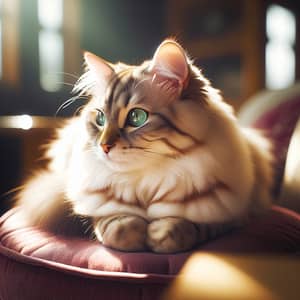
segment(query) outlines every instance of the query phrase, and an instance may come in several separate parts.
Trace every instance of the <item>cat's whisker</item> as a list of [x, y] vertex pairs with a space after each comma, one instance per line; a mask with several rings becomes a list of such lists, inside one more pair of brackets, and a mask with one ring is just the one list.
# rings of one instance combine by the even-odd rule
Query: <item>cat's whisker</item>
[[96, 81], [91, 71], [87, 71], [81, 76], [80, 76], [74, 85], [72, 92], [73, 93], [81, 96], [82, 95], [90, 96], [91, 94], [92, 89], [95, 87], [96, 83]]
[[80, 99], [85, 99], [77, 96], [74, 96], [70, 98], [61, 104], [57, 110], [55, 114], [55, 116], [57, 116], [59, 112], [75, 102], [76, 101]]
[[62, 75], [66, 75], [71, 77], [77, 80], [80, 78], [80, 75], [76, 75], [71, 73], [65, 72], [54, 72], [54, 74]]
[[57, 84], [62, 85], [69, 86], [73, 87], [74, 85], [74, 83], [72, 83], [57, 81], [59, 82], [54, 82]]
[[157, 76], [155, 72], [153, 76], [152, 75], [151, 84], [153, 85], [155, 80]]
[[18, 192], [22, 190], [25, 186], [25, 184], [19, 186], [14, 188], [13, 188], [2, 194], [2, 196], [7, 196]]

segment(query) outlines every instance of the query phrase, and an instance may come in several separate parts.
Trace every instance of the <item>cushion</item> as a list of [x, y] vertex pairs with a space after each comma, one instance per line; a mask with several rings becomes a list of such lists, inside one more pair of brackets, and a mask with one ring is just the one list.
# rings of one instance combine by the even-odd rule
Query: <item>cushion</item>
[[290, 208], [300, 213], [300, 158], [299, 154], [300, 144], [300, 118], [299, 118], [295, 129], [291, 138], [290, 144], [288, 150], [285, 167], [284, 174], [283, 183], [281, 193], [280, 205]]
[[293, 131], [300, 116], [300, 82], [291, 87], [278, 91], [264, 91], [256, 95], [247, 101], [245, 105], [241, 109], [239, 113], [239, 121], [243, 126], [250, 126], [262, 130], [266, 136], [270, 138], [273, 143], [274, 148], [273, 148], [275, 160], [274, 162], [275, 176], [275, 184], [273, 194], [277, 199], [280, 194], [286, 159], [287, 152]]
[[72, 294], [72, 299], [95, 299], [96, 295], [102, 295], [104, 299], [158, 299], [163, 290], [179, 271], [192, 253], [199, 252], [222, 252], [255, 254], [270, 253], [295, 255], [300, 253], [300, 215], [285, 208], [274, 206], [266, 215], [251, 219], [247, 226], [233, 230], [227, 234], [203, 244], [191, 251], [175, 254], [157, 254], [148, 252], [132, 253], [121, 252], [107, 248], [95, 241], [69, 237], [59, 236], [35, 227], [23, 227], [19, 221], [17, 208], [10, 210], [0, 218], [0, 299], [64, 299]]

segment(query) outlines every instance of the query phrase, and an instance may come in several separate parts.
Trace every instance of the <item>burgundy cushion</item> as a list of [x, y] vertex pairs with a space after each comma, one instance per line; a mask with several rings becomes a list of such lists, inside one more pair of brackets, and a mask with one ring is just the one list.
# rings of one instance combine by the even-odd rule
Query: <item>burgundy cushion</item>
[[96, 295], [105, 295], [104, 299], [157, 299], [166, 285], [179, 271], [189, 256], [196, 251], [206, 251], [240, 253], [263, 253], [300, 254], [300, 215], [284, 208], [274, 206], [270, 212], [262, 217], [251, 220], [246, 227], [237, 229], [221, 237], [201, 245], [195, 250], [179, 254], [161, 255], [148, 252], [138, 253], [128, 253], [109, 249], [94, 241], [57, 236], [33, 227], [25, 228], [18, 224], [18, 209], [11, 210], [1, 217], [0, 222], [0, 299], [40, 299], [42, 294], [44, 299], [65, 299], [66, 295], [72, 295], [72, 299], [95, 299]]
[[300, 117], [300, 94], [291, 98], [288, 98], [283, 102], [259, 115], [252, 125], [255, 128], [262, 129], [265, 133], [273, 142], [274, 147], [275, 165], [275, 178], [276, 184], [274, 188], [274, 195], [278, 197], [283, 176], [287, 152], [291, 137], [296, 125], [297, 121]]

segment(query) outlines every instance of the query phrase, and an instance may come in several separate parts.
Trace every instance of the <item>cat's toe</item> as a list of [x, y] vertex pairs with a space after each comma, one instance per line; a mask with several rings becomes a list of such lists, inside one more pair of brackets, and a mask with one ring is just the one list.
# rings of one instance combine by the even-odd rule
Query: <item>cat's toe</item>
[[142, 218], [137, 216], [127, 215], [116, 215], [102, 218], [95, 223], [94, 227], [96, 236], [100, 242], [104, 245], [118, 250], [127, 251], [142, 251], [147, 248], [146, 243], [147, 221]]
[[160, 253], [173, 253], [178, 252], [185, 251], [190, 249], [197, 243], [198, 233], [196, 226], [192, 223], [186, 220], [180, 218], [172, 217], [167, 217], [161, 219], [155, 220], [148, 225], [147, 236], [147, 243], [150, 248], [155, 252]]

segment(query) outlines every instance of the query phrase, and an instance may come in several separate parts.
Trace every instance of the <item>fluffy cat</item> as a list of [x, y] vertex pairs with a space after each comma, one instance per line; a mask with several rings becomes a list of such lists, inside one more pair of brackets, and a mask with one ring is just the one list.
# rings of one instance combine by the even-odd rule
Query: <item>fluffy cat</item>
[[240, 128], [230, 106], [224, 103], [219, 93], [193, 64], [181, 46], [173, 40], [165, 40], [157, 49], [152, 59], [139, 66], [129, 66], [121, 63], [111, 64], [91, 53], [84, 53], [87, 71], [73, 88], [77, 95], [89, 95], [90, 99], [79, 115], [70, 119], [59, 132], [46, 153], [50, 161], [48, 167], [34, 176], [19, 194], [17, 203], [29, 224], [42, 226], [55, 231], [76, 231], [81, 225], [80, 218], [91, 220], [94, 233], [100, 242], [107, 246], [124, 251], [140, 251], [149, 249], [155, 252], [166, 253], [184, 251], [252, 214], [263, 212], [271, 204], [270, 191], [272, 182], [271, 158], [268, 141], [253, 130]]

